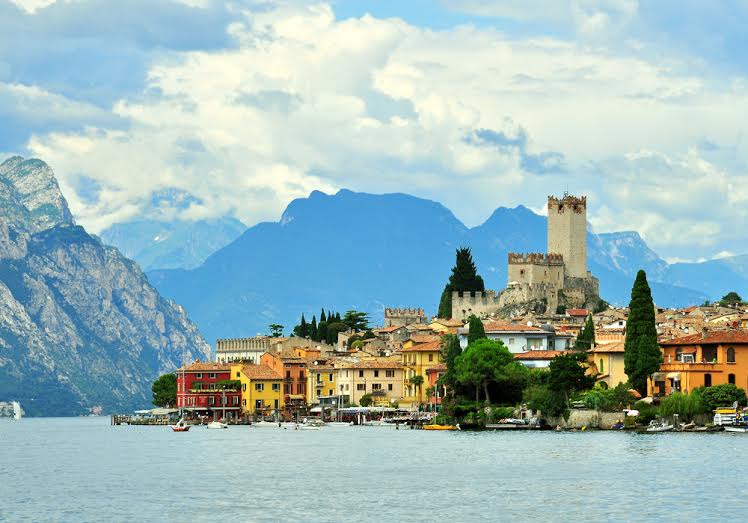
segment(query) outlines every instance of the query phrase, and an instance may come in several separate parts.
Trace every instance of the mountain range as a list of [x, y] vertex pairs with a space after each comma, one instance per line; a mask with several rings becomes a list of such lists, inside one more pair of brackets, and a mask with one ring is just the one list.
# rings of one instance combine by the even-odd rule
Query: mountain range
[[102, 407], [104, 412], [126, 411], [150, 405], [151, 383], [159, 374], [175, 369], [183, 360], [208, 357], [210, 348], [180, 306], [161, 297], [149, 282], [137, 264], [76, 225], [51, 169], [42, 161], [12, 157], [0, 165], [0, 400], [18, 400], [29, 415], [75, 415], [87, 413], [94, 407]]
[[[433, 315], [454, 261], [455, 248], [470, 246], [480, 274], [484, 277], [487, 288], [502, 289], [507, 282], [507, 252], [545, 252], [547, 244], [547, 220], [525, 207], [499, 208], [482, 224], [470, 229], [439, 203], [403, 194], [376, 195], [342, 190], [332, 196], [315, 190], [309, 197], [293, 200], [277, 222], [261, 222], [209, 257], [201, 266], [190, 270], [180, 269], [150, 271], [147, 275], [160, 292], [184, 305], [210, 343], [221, 337], [248, 336], [267, 332], [268, 323], [282, 323], [288, 333], [303, 311], [308, 319], [322, 307], [343, 311], [350, 308], [368, 311], [375, 322], [380, 322], [384, 306], [422, 306]], [[701, 303], [734, 286], [748, 290], [748, 279], [719, 279], [726, 261], [722, 260], [713, 268], [708, 264], [667, 264], [634, 232], [588, 233], [588, 268], [600, 279], [602, 297], [613, 304], [627, 304], [634, 276], [641, 267], [647, 271], [657, 304], [665, 307]], [[700, 271], [715, 272], [714, 281], [706, 282], [699, 279]]]

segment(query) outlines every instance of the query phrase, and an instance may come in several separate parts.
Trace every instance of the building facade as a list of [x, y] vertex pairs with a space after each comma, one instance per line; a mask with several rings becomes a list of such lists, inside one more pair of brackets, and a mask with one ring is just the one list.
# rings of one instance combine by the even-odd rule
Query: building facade
[[628, 377], [624, 369], [624, 340], [612, 343], [599, 344], [588, 350], [588, 374], [595, 375], [598, 382], [606, 383], [607, 387], [612, 388], [622, 383], [628, 382]]
[[282, 376], [283, 382], [283, 393], [284, 415], [287, 420], [307, 414], [306, 392], [307, 388], [307, 369], [306, 360], [298, 356], [292, 350], [279, 353], [266, 353], [261, 356], [260, 363], [269, 367]]
[[[441, 342], [439, 340], [418, 344], [411, 344], [401, 350], [402, 364], [404, 370], [403, 375], [403, 396], [399, 406], [410, 407], [425, 404], [427, 399], [426, 390], [429, 386], [428, 371], [431, 367], [437, 367], [440, 363], [440, 352]], [[422, 382], [420, 386], [416, 386], [413, 382], [414, 376], [421, 376]]]
[[206, 418], [231, 420], [237, 418], [241, 413], [241, 395], [239, 383], [231, 378], [231, 368], [227, 365], [212, 363], [204, 363], [198, 361], [186, 367], [182, 367], [176, 371], [177, 381], [177, 408], [187, 413], [188, 418]]
[[420, 308], [385, 308], [384, 315], [384, 327], [401, 326], [407, 326], [413, 324], [426, 324], [427, 320], [424, 309]]
[[285, 405], [282, 390], [283, 379], [279, 373], [265, 365], [241, 364], [231, 364], [231, 377], [241, 383], [241, 401], [242, 411], [245, 415], [253, 417], [266, 417], [271, 416], [277, 419], [284, 410]]
[[359, 405], [362, 397], [366, 394], [371, 394], [375, 405], [388, 406], [402, 398], [403, 394], [403, 369], [399, 358], [368, 358], [357, 361], [341, 362], [337, 365], [338, 369], [337, 381], [338, 387], [338, 394], [348, 396], [351, 405]]

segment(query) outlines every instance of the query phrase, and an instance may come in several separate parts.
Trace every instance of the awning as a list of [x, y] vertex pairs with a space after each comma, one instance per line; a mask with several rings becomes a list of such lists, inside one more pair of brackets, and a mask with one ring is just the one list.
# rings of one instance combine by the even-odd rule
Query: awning
[[289, 395], [289, 399], [292, 400], [302, 400], [304, 399], [304, 395]]
[[656, 372], [652, 374], [652, 380], [655, 381], [662, 381], [667, 378], [666, 377], [666, 373], [662, 372]]
[[666, 377], [669, 379], [672, 379], [676, 381], [680, 381], [680, 373], [678, 372], [670, 372], [672, 373], [668, 373]]

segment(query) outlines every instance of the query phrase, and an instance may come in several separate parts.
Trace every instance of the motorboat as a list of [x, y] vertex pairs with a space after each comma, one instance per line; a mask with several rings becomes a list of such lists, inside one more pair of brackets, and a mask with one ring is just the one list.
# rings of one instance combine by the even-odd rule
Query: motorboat
[[209, 429], [228, 429], [228, 423], [223, 422], [219, 421], [212, 421], [208, 423], [206, 427]]
[[281, 428], [281, 423], [279, 422], [272, 422], [266, 421], [262, 421], [256, 422], [252, 424], [253, 427], [262, 428]]
[[308, 418], [303, 421], [304, 426], [307, 427], [315, 427], [320, 428], [325, 426], [326, 424], [325, 422], [318, 418]]
[[354, 426], [354, 422], [352, 421], [348, 421], [350, 422], [327, 422], [326, 425], [332, 427], [347, 427]]
[[724, 426], [724, 431], [727, 432], [744, 433], [748, 433], [748, 425], [741, 424], [737, 424], [735, 425], [728, 425]]
[[423, 430], [444, 431], [453, 431], [457, 430], [457, 431], [461, 430], [459, 424], [453, 425], [428, 424], [423, 426]]
[[646, 432], [652, 432], [650, 433], [661, 432], [665, 432], [672, 431], [675, 427], [671, 424], [670, 424], [663, 420], [661, 421], [652, 420], [646, 430]]
[[189, 431], [190, 427], [183, 418], [179, 418], [181, 419], [175, 424], [170, 426], [170, 428], [175, 432], [185, 432]]

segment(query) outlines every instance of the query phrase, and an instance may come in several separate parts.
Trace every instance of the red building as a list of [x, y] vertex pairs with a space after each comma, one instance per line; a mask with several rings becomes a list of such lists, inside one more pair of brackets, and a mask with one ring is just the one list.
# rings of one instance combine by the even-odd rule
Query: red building
[[285, 408], [285, 418], [289, 419], [306, 414], [307, 360], [299, 356], [294, 350], [277, 353], [266, 353], [261, 356], [260, 363], [266, 365], [280, 374], [283, 378], [283, 389]]
[[428, 386], [434, 388], [435, 392], [434, 396], [429, 400], [432, 404], [434, 401], [437, 405], [441, 405], [443, 396], [445, 393], [444, 386], [439, 386], [438, 381], [446, 372], [447, 368], [445, 364], [438, 364], [427, 369], [426, 372], [428, 380]]
[[205, 363], [198, 361], [185, 368], [180, 368], [177, 372], [177, 407], [187, 413], [187, 418], [207, 417], [213, 419], [222, 419], [229, 420], [238, 418], [241, 412], [241, 391], [239, 382], [232, 380], [230, 373], [230, 366], [214, 363]]

